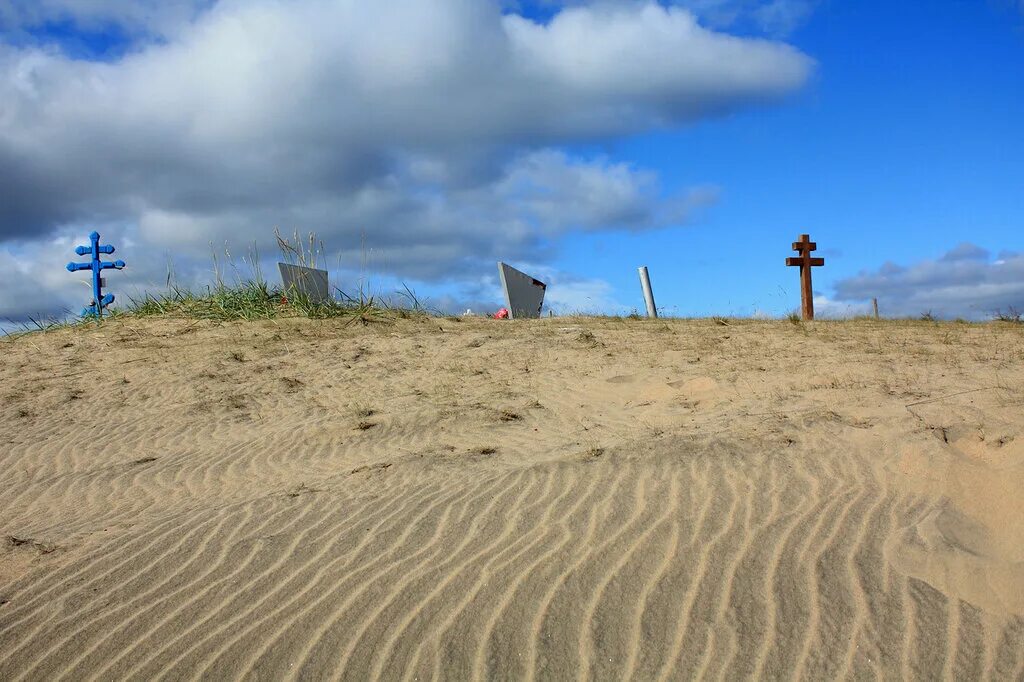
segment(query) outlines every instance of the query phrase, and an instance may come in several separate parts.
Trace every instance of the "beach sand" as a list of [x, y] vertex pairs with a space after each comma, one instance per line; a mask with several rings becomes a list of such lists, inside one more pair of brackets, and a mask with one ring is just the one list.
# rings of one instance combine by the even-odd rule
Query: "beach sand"
[[0, 679], [304, 678], [387, 679], [689, 679], [795, 678], [1020, 679], [1024, 676], [1024, 326], [918, 322], [658, 321], [573, 317], [526, 321], [420, 318], [366, 324], [300, 319], [228, 323], [123, 317], [92, 327], [38, 333], [0, 341]]

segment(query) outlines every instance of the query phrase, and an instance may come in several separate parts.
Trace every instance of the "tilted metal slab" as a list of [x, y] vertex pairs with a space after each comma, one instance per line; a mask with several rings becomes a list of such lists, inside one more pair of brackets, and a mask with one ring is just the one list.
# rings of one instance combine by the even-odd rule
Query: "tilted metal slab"
[[540, 318], [546, 288], [546, 284], [502, 262], [498, 262], [498, 269], [508, 309], [512, 318]]
[[312, 302], [322, 303], [330, 299], [328, 284], [328, 271], [279, 262], [278, 265], [284, 289], [286, 295], [293, 292], [307, 296]]

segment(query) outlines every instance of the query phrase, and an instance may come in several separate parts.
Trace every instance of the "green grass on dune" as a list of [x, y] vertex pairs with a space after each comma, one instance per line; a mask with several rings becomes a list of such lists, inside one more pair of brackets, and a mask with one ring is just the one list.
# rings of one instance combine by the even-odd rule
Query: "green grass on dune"
[[[172, 285], [162, 293], [146, 293], [139, 297], [128, 296], [128, 303], [105, 312], [103, 319], [146, 318], [159, 317], [227, 322], [239, 320], [250, 321], [288, 318], [330, 319], [337, 318], [364, 323], [440, 315], [438, 311], [432, 311], [407, 287], [391, 301], [359, 292], [353, 296], [337, 291], [337, 297], [324, 302], [316, 302], [300, 292], [290, 292], [261, 280], [245, 280], [232, 285], [219, 284], [198, 292]], [[70, 319], [31, 319], [12, 331], [6, 329], [0, 336], [12, 338], [29, 333], [95, 325], [98, 321], [92, 317], [77, 317]]]
[[320, 302], [315, 301], [298, 291], [288, 291], [260, 280], [246, 280], [232, 286], [218, 285], [199, 293], [171, 286], [166, 292], [159, 294], [148, 293], [140, 298], [132, 298], [127, 306], [116, 314], [141, 317], [163, 316], [220, 321], [274, 319], [284, 317], [304, 317], [314, 319], [345, 318], [367, 322], [390, 317], [408, 317], [430, 313], [410, 289], [400, 292], [402, 305], [361, 293], [352, 296], [339, 291], [338, 298]]

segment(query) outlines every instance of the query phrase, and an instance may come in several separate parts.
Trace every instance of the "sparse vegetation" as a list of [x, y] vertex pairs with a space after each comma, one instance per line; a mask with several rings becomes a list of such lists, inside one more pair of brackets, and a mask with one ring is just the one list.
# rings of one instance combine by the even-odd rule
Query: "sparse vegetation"
[[279, 380], [287, 393], [294, 393], [300, 390], [305, 383], [298, 379], [290, 377], [281, 377]]
[[1013, 323], [1014, 324], [1020, 324], [1024, 323], [1023, 313], [1014, 306], [1010, 306], [1006, 311], [998, 310], [994, 313], [993, 317], [996, 321]]
[[355, 403], [351, 408], [354, 415], [357, 419], [365, 419], [370, 417], [377, 412], [371, 407], [362, 403]]
[[11, 535], [6, 535], [6, 541], [9, 547], [16, 548], [25, 547], [33, 549], [42, 554], [49, 554], [59, 549], [56, 545], [33, 538], [29, 537], [22, 537]]
[[248, 406], [248, 402], [245, 396], [237, 394], [233, 394], [228, 396], [224, 399], [224, 403], [234, 410], [245, 410]]
[[233, 286], [219, 285], [198, 293], [172, 285], [162, 294], [147, 293], [140, 299], [130, 299], [129, 305], [118, 316], [164, 316], [217, 321], [272, 319], [294, 317], [304, 317], [315, 319], [346, 318], [350, 321], [365, 324], [428, 315], [427, 310], [409, 289], [398, 293], [400, 299], [409, 302], [411, 307], [402, 307], [360, 292], [351, 296], [337, 289], [337, 298], [322, 302], [316, 302], [300, 292], [285, 292], [280, 288], [259, 280], [245, 280]]
[[382, 471], [391, 467], [393, 463], [387, 462], [383, 462], [379, 463], [359, 466], [351, 470], [350, 474], [356, 474], [371, 471]]
[[294, 231], [291, 239], [283, 236], [279, 228], [275, 228], [274, 233], [279, 251], [287, 263], [304, 267], [316, 268], [321, 267], [320, 261], [324, 258], [324, 246], [322, 240], [318, 240], [314, 232], [307, 233], [306, 237], [302, 237], [298, 230]]

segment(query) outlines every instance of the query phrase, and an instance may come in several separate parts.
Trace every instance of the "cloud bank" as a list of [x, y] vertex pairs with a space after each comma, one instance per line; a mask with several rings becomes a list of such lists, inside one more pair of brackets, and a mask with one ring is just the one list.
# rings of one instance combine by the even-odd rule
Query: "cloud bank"
[[[451, 282], [498, 258], [544, 260], [557, 251], [559, 238], [569, 231], [642, 230], [682, 223], [693, 209], [714, 201], [713, 187], [667, 191], [653, 172], [622, 161], [571, 153], [572, 147], [672, 127], [781, 98], [802, 86], [813, 68], [811, 59], [782, 42], [733, 36], [704, 27], [685, 8], [647, 3], [598, 3], [564, 8], [542, 23], [508, 11], [498, 1], [462, 0], [367, 2], [356, 0], [239, 0], [123, 3], [48, 1], [7, 5], [0, 18], [9, 25], [43, 23], [61, 15], [77, 24], [112, 22], [148, 36], [113, 62], [77, 60], [55, 46], [0, 44], [0, 239], [9, 253], [40, 253], [53, 240], [98, 224], [134, 240], [139, 248], [181, 258], [208, 258], [210, 243], [252, 244], [270, 250], [273, 226], [316, 232], [349, 263], [361, 249], [375, 248], [390, 275]], [[0, 317], [26, 314], [5, 291]]]
[[866, 272], [836, 283], [834, 301], [845, 303], [865, 302], [876, 296], [884, 316], [917, 316], [929, 312], [936, 316], [950, 318], [985, 319], [999, 311], [1006, 312], [1012, 308], [1024, 312], [1024, 253], [1001, 253], [994, 259], [989, 252], [973, 244], [963, 243], [935, 260], [928, 260], [909, 266], [886, 263], [875, 272]]

